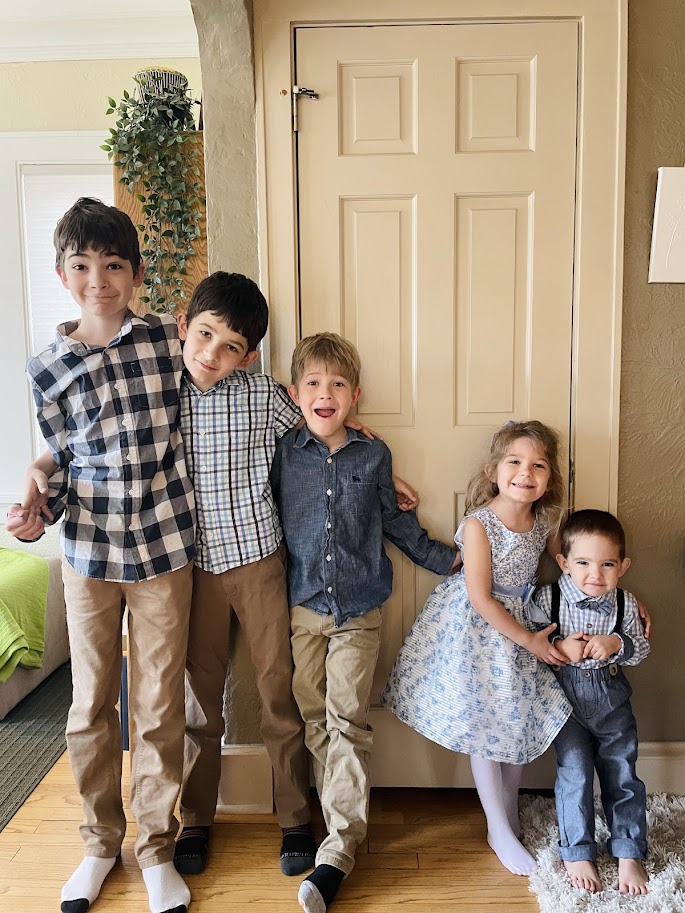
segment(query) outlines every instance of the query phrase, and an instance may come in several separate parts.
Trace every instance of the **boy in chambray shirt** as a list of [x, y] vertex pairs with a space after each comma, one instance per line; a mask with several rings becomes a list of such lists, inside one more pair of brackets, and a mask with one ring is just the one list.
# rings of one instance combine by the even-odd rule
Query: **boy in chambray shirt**
[[315, 871], [301, 883], [298, 899], [306, 913], [322, 913], [333, 900], [342, 880], [353, 869], [355, 849], [366, 835], [370, 786], [368, 766], [372, 737], [367, 721], [371, 688], [380, 644], [381, 606], [392, 593], [392, 566], [383, 546], [384, 535], [417, 564], [445, 576], [456, 562], [453, 549], [428, 537], [414, 514], [400, 511], [393, 488], [391, 453], [381, 440], [370, 440], [343, 424], [360, 395], [360, 363], [356, 348], [336, 334], [324, 333], [301, 340], [293, 355], [290, 394], [301, 409], [306, 425], [280, 440], [272, 470], [272, 485], [281, 516], [288, 553], [288, 591], [294, 672], [293, 691], [305, 723], [305, 740], [313, 759], [315, 779], [328, 834], [317, 851]]

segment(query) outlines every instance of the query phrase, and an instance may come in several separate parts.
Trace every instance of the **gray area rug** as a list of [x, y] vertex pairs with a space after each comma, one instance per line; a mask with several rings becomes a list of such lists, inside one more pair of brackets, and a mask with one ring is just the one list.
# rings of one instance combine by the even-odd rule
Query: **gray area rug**
[[69, 664], [59, 668], [16, 706], [0, 724], [0, 829], [1, 831], [66, 749], [65, 736], [66, 719], [72, 696], [71, 670]]
[[[650, 895], [629, 897], [618, 893], [616, 862], [604, 854], [598, 859], [598, 869], [605, 887], [603, 892], [594, 895], [571, 887], [557, 853], [558, 834], [554, 799], [528, 795], [521, 796], [521, 819], [524, 837], [523, 842], [538, 862], [539, 869], [530, 879], [530, 888], [537, 896], [541, 913], [621, 913], [685, 913], [685, 796], [654, 794], [647, 799], [648, 838], [651, 851], [646, 865], [650, 878]], [[609, 835], [598, 798], [596, 804], [596, 834], [601, 845]]]

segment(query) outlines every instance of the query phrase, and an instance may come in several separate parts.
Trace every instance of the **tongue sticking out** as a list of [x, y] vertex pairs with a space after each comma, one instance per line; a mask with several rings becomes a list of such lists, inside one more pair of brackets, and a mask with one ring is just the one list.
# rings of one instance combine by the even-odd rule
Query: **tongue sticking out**
[[321, 417], [326, 418], [332, 417], [335, 413], [334, 409], [321, 408], [317, 408], [315, 411], [317, 415]]

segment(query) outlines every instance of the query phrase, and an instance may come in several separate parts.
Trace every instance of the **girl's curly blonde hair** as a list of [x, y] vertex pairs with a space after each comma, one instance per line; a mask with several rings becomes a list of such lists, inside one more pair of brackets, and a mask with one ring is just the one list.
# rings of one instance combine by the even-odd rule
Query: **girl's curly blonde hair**
[[499, 492], [496, 482], [496, 469], [515, 440], [522, 438], [530, 439], [542, 449], [550, 467], [550, 480], [546, 493], [533, 504], [533, 510], [537, 518], [545, 524], [549, 534], [558, 534], [565, 512], [565, 486], [559, 466], [559, 436], [557, 432], [540, 422], [534, 421], [508, 422], [494, 434], [491, 445], [489, 459], [471, 479], [467, 487], [465, 515], [469, 514], [489, 503]]

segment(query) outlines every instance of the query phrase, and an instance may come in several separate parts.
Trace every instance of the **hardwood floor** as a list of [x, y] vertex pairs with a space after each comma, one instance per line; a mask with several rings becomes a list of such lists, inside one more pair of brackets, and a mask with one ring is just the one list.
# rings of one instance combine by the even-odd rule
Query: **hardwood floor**
[[[537, 913], [538, 905], [526, 879], [508, 874], [486, 845], [483, 814], [473, 790], [411, 790], [379, 789], [372, 792], [368, 840], [358, 849], [356, 870], [343, 884], [331, 911], [344, 913], [432, 913]], [[55, 766], [0, 835], [0, 912], [10, 913], [58, 913], [60, 887], [82, 859], [83, 846], [78, 832], [81, 809], [66, 755]], [[189, 913], [244, 913], [248, 907], [258, 913], [297, 913], [300, 909], [296, 897], [300, 879], [281, 876], [278, 866], [280, 832], [274, 816], [221, 816], [213, 834], [211, 858], [204, 875], [187, 878], [194, 898]], [[122, 859], [107, 880], [92, 913], [148, 913], [147, 894], [133, 854], [133, 823], [123, 846]]]

